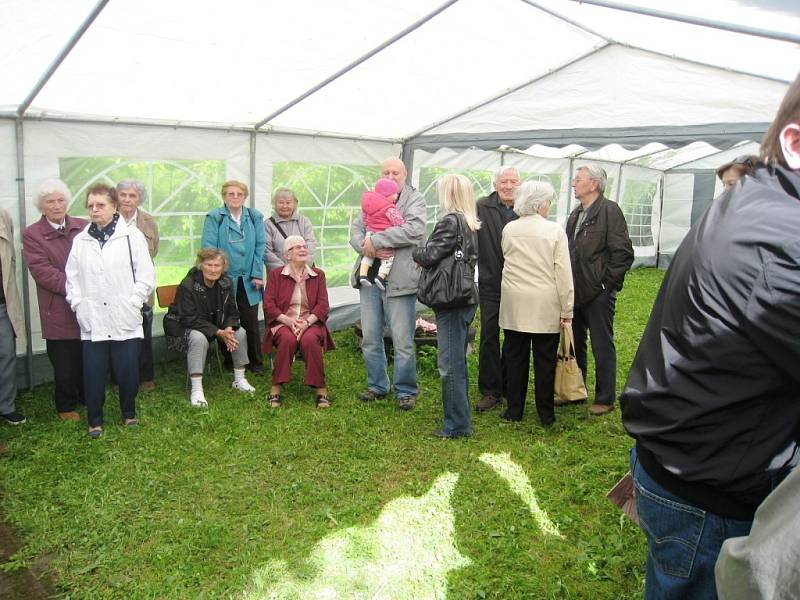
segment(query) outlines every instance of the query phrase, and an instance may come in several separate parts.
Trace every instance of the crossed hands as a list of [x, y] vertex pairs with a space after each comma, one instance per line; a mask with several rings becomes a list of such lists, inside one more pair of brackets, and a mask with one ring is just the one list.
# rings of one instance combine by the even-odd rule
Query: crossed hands
[[279, 317], [278, 321], [290, 329], [299, 341], [300, 338], [303, 334], [312, 324], [307, 318], [299, 318], [293, 319], [284, 314]]
[[226, 348], [229, 352], [233, 352], [237, 349], [239, 344], [235, 337], [235, 333], [231, 326], [224, 329], [219, 329], [215, 334], [218, 339], [224, 343]]
[[366, 238], [362, 245], [362, 255], [372, 258], [376, 258], [383, 260], [390, 258], [394, 255], [394, 251], [390, 248], [376, 249], [373, 244], [370, 238]]

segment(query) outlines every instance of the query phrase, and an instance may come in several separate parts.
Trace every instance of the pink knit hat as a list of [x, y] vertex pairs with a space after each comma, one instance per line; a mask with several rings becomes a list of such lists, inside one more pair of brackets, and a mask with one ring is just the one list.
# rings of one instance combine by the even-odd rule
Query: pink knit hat
[[397, 183], [393, 180], [386, 178], [381, 178], [376, 182], [375, 187], [375, 192], [385, 197], [388, 197], [398, 193], [399, 191], [399, 187]]

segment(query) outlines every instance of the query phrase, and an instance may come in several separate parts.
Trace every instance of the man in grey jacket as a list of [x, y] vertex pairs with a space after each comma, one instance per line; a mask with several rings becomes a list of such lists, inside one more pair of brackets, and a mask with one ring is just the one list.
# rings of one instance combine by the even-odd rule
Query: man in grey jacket
[[[394, 262], [385, 292], [373, 287], [359, 289], [363, 339], [362, 350], [367, 369], [367, 389], [358, 395], [362, 401], [372, 401], [387, 396], [390, 387], [383, 338], [384, 325], [389, 325], [394, 349], [393, 383], [398, 406], [404, 410], [411, 410], [415, 405], [418, 390], [417, 386], [414, 337], [416, 297], [419, 270], [412, 259], [412, 250], [423, 241], [425, 233], [426, 211], [424, 196], [406, 183], [407, 169], [399, 158], [388, 158], [381, 164], [381, 177], [394, 180], [401, 190], [396, 207], [405, 220], [404, 223], [373, 234], [368, 238], [361, 216], [354, 220], [350, 232], [350, 244], [359, 254], [354, 271], [355, 275], [363, 255], [383, 260], [394, 255]], [[359, 287], [354, 274], [351, 280], [353, 287]]]

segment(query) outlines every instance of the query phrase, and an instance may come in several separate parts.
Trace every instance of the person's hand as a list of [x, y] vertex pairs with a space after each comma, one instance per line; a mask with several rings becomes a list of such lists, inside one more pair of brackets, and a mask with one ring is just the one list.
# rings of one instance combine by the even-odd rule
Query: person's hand
[[571, 324], [572, 320], [571, 318], [561, 318], [560, 320], [560, 324], [562, 327], [567, 325]]
[[289, 328], [295, 336], [299, 338], [300, 333], [301, 335], [301, 327], [302, 319], [293, 319], [286, 315], [282, 313], [277, 320], [285, 326]]
[[254, 288], [254, 289], [259, 290], [263, 288], [263, 280], [259, 278], [252, 278], [251, 281]]
[[298, 331], [296, 335], [298, 340], [299, 341], [302, 336], [305, 332], [312, 324], [306, 319], [298, 319], [297, 322], [299, 327]]
[[386, 248], [375, 251], [375, 258], [382, 260], [388, 259], [394, 256], [394, 250], [390, 248]]
[[216, 335], [225, 345], [226, 349], [230, 352], [234, 352], [238, 348], [239, 344], [235, 337], [235, 333], [231, 327], [226, 327], [228, 328], [217, 330]]
[[362, 245], [362, 254], [367, 257], [375, 258], [376, 254], [376, 250], [370, 238], [368, 236], [364, 241]]

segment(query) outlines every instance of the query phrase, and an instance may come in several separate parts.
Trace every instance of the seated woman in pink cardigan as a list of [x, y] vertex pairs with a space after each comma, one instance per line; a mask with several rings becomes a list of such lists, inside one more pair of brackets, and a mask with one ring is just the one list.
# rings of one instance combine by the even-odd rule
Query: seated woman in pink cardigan
[[330, 404], [324, 373], [323, 352], [335, 348], [334, 343], [326, 324], [329, 306], [325, 275], [321, 269], [307, 266], [308, 251], [304, 237], [293, 235], [284, 239], [284, 250], [287, 263], [270, 271], [264, 297], [264, 309], [266, 328], [262, 344], [262, 351], [269, 354], [275, 348], [271, 389], [267, 401], [272, 408], [278, 408], [281, 404], [282, 385], [290, 381], [292, 360], [299, 346], [305, 363], [305, 384], [316, 389], [316, 407], [329, 408]]

